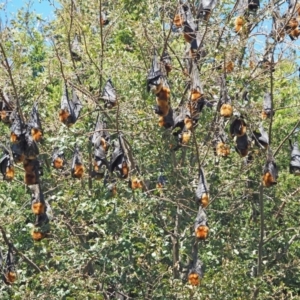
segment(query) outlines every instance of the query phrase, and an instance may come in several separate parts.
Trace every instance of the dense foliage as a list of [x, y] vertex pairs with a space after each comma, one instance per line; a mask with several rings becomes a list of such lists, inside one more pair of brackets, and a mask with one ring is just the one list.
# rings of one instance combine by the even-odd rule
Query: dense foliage
[[[41, 188], [53, 211], [49, 234], [39, 242], [33, 241], [30, 233], [36, 220], [31, 210], [31, 193], [25, 184], [23, 164], [15, 164], [15, 179], [11, 182], [2, 181], [0, 185], [0, 247], [5, 257], [10, 241], [14, 247], [17, 280], [11, 285], [0, 284], [1, 299], [108, 299], [126, 297], [140, 299], [300, 299], [299, 178], [289, 172], [290, 150], [288, 139], [298, 140], [296, 130], [299, 124], [299, 81], [295, 64], [298, 58], [298, 41], [291, 41], [287, 33], [282, 41], [269, 36], [276, 5], [284, 12], [288, 4], [262, 1], [258, 12], [250, 15], [248, 21], [253, 27], [249, 33], [235, 33], [234, 20], [237, 15], [235, 1], [223, 1], [217, 4], [208, 21], [199, 20], [198, 30], [203, 38], [205, 53], [198, 59], [197, 64], [205, 97], [214, 107], [203, 107], [189, 143], [174, 151], [177, 141], [171, 130], [158, 126], [158, 116], [154, 113], [155, 95], [147, 92], [146, 81], [155, 48], [161, 57], [166, 49], [172, 58], [172, 70], [168, 77], [171, 93], [171, 104], [174, 109], [189, 102], [188, 85], [191, 78], [184, 73], [187, 46], [180, 28], [176, 28], [172, 23], [179, 6], [178, 1], [139, 1], [135, 0], [101, 1], [61, 1], [55, 5], [55, 20], [48, 22], [26, 9], [21, 10], [9, 24], [1, 24], [0, 41], [0, 89], [10, 93], [16, 108], [18, 100], [24, 118], [28, 120], [33, 104], [37, 100], [43, 129], [43, 141], [38, 144], [44, 173], [41, 179]], [[145, 189], [132, 190], [128, 185], [128, 179], [123, 179], [115, 172], [110, 179], [95, 180], [90, 176], [93, 166], [93, 150], [89, 139], [94, 130], [98, 114], [105, 119], [112, 141], [122, 132], [132, 149], [132, 155], [139, 170], [132, 174], [144, 182]], [[261, 123], [269, 135], [270, 146], [267, 152], [251, 143], [248, 156], [242, 157], [235, 151], [235, 139], [227, 139], [231, 149], [229, 158], [215, 157], [212, 140], [221, 116], [217, 108], [221, 92], [219, 79], [223, 73], [226, 77], [226, 83], [235, 113], [244, 116], [249, 138]], [[210, 202], [206, 209], [209, 225], [209, 237], [204, 241], [195, 241], [194, 222], [200, 205], [194, 200], [201, 166], [203, 168], [209, 188]], [[68, 127], [58, 121], [64, 82], [74, 89], [84, 105], [79, 118], [73, 126]], [[268, 189], [262, 185], [263, 168], [270, 156], [275, 160], [279, 170], [278, 183]], [[195, 259], [194, 250], [203, 263], [204, 276], [199, 286], [189, 285], [187, 278], [189, 264]], [[76, 143], [80, 147], [86, 172], [81, 180], [70, 177], [71, 161]], [[113, 108], [105, 108], [101, 96], [104, 84], [110, 77], [116, 89], [118, 104]], [[64, 170], [54, 170], [51, 165], [51, 155], [55, 145], [64, 151], [68, 162]], [[263, 98], [266, 92], [271, 94], [275, 116], [262, 121]], [[10, 146], [10, 126], [0, 122], [1, 144]], [[82, 60], [76, 61], [71, 55], [71, 46], [76, 35], [79, 41], [77, 50]], [[273, 45], [269, 63], [274, 63], [275, 72], [263, 64], [269, 45]], [[168, 180], [161, 190], [157, 188], [157, 179], [161, 174]], [[198, 1], [187, 1], [195, 19]], [[235, 116], [223, 120], [226, 133]], [[102, 12], [106, 12], [109, 23], [105, 26], [101, 24]], [[235, 62], [233, 71], [226, 68], [228, 62]], [[116, 183], [117, 194], [109, 187]], [[247, 90], [248, 101], [244, 96]]]

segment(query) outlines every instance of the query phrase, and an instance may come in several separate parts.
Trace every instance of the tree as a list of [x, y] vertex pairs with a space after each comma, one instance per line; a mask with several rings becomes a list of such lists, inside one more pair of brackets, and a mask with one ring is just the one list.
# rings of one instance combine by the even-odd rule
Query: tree
[[[205, 11], [198, 14], [199, 1], [187, 1], [183, 4], [176, 1], [158, 2], [125, 0], [101, 1], [60, 1], [53, 21], [45, 22], [29, 11], [21, 10], [14, 21], [1, 29], [1, 99], [3, 104], [8, 97], [25, 122], [29, 120], [33, 104], [37, 102], [43, 130], [43, 141], [38, 144], [39, 150], [38, 160], [42, 163], [43, 174], [40, 178], [40, 188], [53, 213], [42, 241], [33, 241], [30, 232], [34, 229], [35, 217], [31, 210], [31, 189], [24, 184], [24, 165], [15, 163], [14, 181], [1, 183], [1, 249], [5, 254], [11, 242], [16, 261], [17, 280], [13, 285], [0, 287], [4, 299], [58, 299], [124, 299], [128, 298], [146, 299], [296, 299], [299, 294], [299, 285], [298, 178], [289, 172], [290, 154], [288, 139], [297, 140], [296, 130], [299, 126], [297, 93], [299, 85], [294, 63], [297, 59], [297, 41], [290, 41], [295, 5], [283, 19], [275, 9], [287, 12], [287, 3], [263, 2], [255, 13], [231, 1], [218, 3], [208, 16]], [[162, 79], [166, 79], [171, 91], [170, 104], [175, 115], [183, 112], [182, 128], [174, 135], [177, 129], [160, 127], [153, 106], [164, 102], [162, 94], [147, 92], [147, 75], [152, 65], [154, 49], [157, 53], [158, 65], [166, 50], [172, 58], [172, 69], [167, 78], [161, 65]], [[102, 177], [102, 171], [94, 169], [94, 145], [89, 141], [94, 132], [98, 115], [106, 122], [111, 144], [106, 157], [108, 161], [118, 141], [123, 149], [130, 170], [128, 178], [120, 172], [105, 172], [104, 178], [98, 181], [91, 175], [97, 171]], [[200, 183], [208, 188], [209, 204], [205, 209], [210, 234], [206, 240], [196, 240], [194, 224], [199, 208], [198, 186], [200, 169], [207, 182], [200, 178]], [[65, 84], [71, 99], [73, 89], [83, 106], [78, 119], [69, 127], [58, 121]], [[276, 184], [269, 188], [263, 186], [262, 178], [267, 161], [275, 161], [280, 172]], [[82, 155], [85, 172], [81, 180], [71, 177], [72, 157], [77, 144]], [[197, 258], [203, 262], [204, 277], [198, 287], [188, 283], [188, 275], [192, 265], [196, 267]], [[62, 170], [53, 170], [51, 156], [55, 146], [63, 151], [67, 163]], [[111, 102], [103, 90], [109, 78], [117, 94], [117, 102]], [[1, 122], [1, 143], [9, 149], [10, 127]], [[258, 142], [260, 122], [269, 138], [268, 151]], [[221, 117], [222, 104], [233, 106], [233, 116]], [[229, 146], [231, 154], [225, 158], [214, 155], [217, 150], [227, 154], [228, 148], [217, 148], [220, 142]], [[269, 97], [269, 118], [261, 119], [265, 98]], [[250, 142], [244, 138], [239, 130], [244, 126]], [[186, 145], [182, 137], [185, 131], [191, 139]], [[193, 106], [196, 102], [201, 111], [193, 114]], [[187, 128], [192, 118], [196, 127]], [[36, 29], [37, 18], [42, 25]], [[201, 95], [191, 99], [197, 92]]]

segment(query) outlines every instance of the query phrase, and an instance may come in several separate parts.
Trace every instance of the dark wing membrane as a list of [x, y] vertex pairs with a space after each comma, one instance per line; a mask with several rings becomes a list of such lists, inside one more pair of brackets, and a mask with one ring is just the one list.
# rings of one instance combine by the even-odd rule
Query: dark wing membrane
[[204, 173], [202, 168], [201, 167], [199, 174], [199, 180], [198, 185], [196, 191], [196, 197], [197, 201], [202, 198], [203, 194], [208, 194], [208, 188]]
[[112, 83], [111, 79], [108, 79], [104, 87], [104, 89], [102, 95], [102, 99], [106, 100], [107, 101], [112, 103], [116, 102], [117, 98], [115, 89]]
[[154, 50], [154, 55], [152, 61], [151, 67], [148, 73], [147, 80], [147, 88], [148, 92], [150, 91], [151, 87], [151, 85], [157, 86], [161, 83], [160, 80], [161, 75], [162, 77], [161, 67], [158, 55], [156, 50]]
[[114, 149], [111, 156], [110, 165], [110, 172], [113, 172], [116, 168], [122, 164], [122, 158], [124, 155], [124, 153], [122, 149], [119, 141], [115, 141], [114, 144]]
[[35, 102], [32, 109], [30, 117], [28, 124], [29, 129], [30, 128], [40, 129], [42, 128], [40, 119], [38, 110], [38, 106], [37, 102]]
[[82, 105], [82, 104], [75, 91], [73, 87], [72, 90], [72, 98], [73, 112], [74, 124], [78, 118], [80, 114], [80, 112], [83, 106]]
[[194, 226], [196, 230], [199, 226], [208, 226], [207, 220], [207, 216], [203, 208], [201, 207], [203, 206], [199, 206], [199, 210], [196, 218]]
[[37, 144], [32, 137], [30, 132], [27, 129], [25, 136], [25, 149], [24, 153], [26, 158], [31, 159], [35, 159], [39, 154], [39, 150]]

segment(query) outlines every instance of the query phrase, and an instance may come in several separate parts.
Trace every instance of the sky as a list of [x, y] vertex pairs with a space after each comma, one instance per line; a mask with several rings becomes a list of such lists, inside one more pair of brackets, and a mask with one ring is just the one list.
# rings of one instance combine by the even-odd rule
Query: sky
[[5, 23], [11, 20], [18, 10], [23, 7], [24, 8], [28, 6], [30, 11], [35, 11], [36, 13], [41, 15], [42, 19], [46, 20], [50, 20], [54, 18], [54, 10], [55, 8], [52, 3], [56, 1], [50, 0], [0, 0], [0, 17], [2, 22]]

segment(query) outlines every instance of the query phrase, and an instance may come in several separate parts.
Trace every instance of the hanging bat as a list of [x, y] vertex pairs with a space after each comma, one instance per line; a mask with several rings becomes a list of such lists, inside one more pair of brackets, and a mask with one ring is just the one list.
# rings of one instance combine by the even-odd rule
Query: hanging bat
[[1, 101], [0, 102], [0, 118], [2, 121], [2, 122], [6, 124], [10, 124], [11, 122], [10, 117], [12, 109], [11, 106], [11, 102], [12, 102], [9, 97], [5, 91], [0, 90], [0, 95], [3, 100]]
[[219, 106], [218, 110], [220, 111], [220, 115], [227, 118], [227, 117], [231, 117], [233, 113], [233, 109], [231, 104], [231, 100], [228, 94], [226, 83], [225, 75], [223, 74], [220, 79], [221, 81], [221, 97], [219, 102]]
[[49, 232], [49, 225], [48, 228], [44, 225], [47, 225], [53, 218], [53, 213], [50, 205], [47, 200], [46, 202], [45, 200], [45, 208], [43, 213], [38, 215], [36, 215], [36, 220], [34, 226], [37, 227], [42, 227], [44, 228], [40, 228], [45, 232], [43, 233]]
[[170, 56], [167, 51], [165, 51], [162, 56], [161, 61], [165, 68], [167, 76], [171, 72], [172, 68], [172, 60]]
[[273, 19], [271, 35], [277, 42], [282, 42], [284, 39], [286, 31], [285, 26], [285, 22], [283, 18], [281, 16], [279, 11], [277, 10], [273, 10], [272, 15], [272, 19]]
[[71, 56], [73, 60], [79, 62], [77, 61], [81, 61], [82, 58], [81, 57], [79, 54], [81, 51], [79, 43], [77, 34], [76, 33], [73, 41], [71, 45]]
[[119, 171], [122, 178], [127, 178], [129, 174], [129, 168], [127, 160], [125, 156], [124, 151], [121, 144], [120, 138], [120, 136], [118, 141], [114, 141], [113, 146], [114, 149], [111, 156], [110, 165], [110, 170], [111, 174], [116, 168], [118, 172]]
[[188, 274], [188, 282], [193, 286], [197, 286], [201, 283], [201, 279], [203, 278], [204, 273], [202, 269], [203, 264], [198, 258], [196, 261], [191, 263]]
[[196, 237], [197, 238], [200, 240], [204, 240], [206, 239], [208, 235], [209, 229], [207, 221], [207, 216], [202, 206], [199, 206], [199, 210], [194, 224], [194, 228]]
[[192, 65], [191, 76], [190, 95], [189, 97], [190, 101], [197, 101], [204, 95], [202, 87], [200, 80], [199, 74], [197, 66], [195, 62], [193, 62]]
[[109, 170], [109, 164], [106, 158], [106, 155], [110, 145], [110, 135], [107, 130], [106, 131], [107, 126], [106, 122], [100, 120], [99, 116], [98, 114], [96, 126], [95, 127], [94, 132], [91, 138], [91, 141], [94, 146], [95, 150], [94, 151], [94, 169], [92, 172], [91, 176], [94, 178], [98, 179], [102, 179], [104, 174], [99, 172], [102, 166], [105, 165]]
[[264, 186], [266, 187], [270, 187], [276, 184], [277, 184], [278, 173], [278, 169], [276, 163], [272, 160], [269, 159], [265, 165], [263, 170], [263, 174], [262, 181]]
[[192, 120], [190, 112], [186, 107], [182, 106], [178, 109], [180, 109], [179, 113], [174, 119], [174, 123], [173, 130], [178, 129], [178, 131], [173, 131], [173, 135], [177, 135], [182, 132], [185, 127], [187, 130], [191, 130], [193, 127], [193, 120]]
[[237, 153], [239, 153], [241, 157], [243, 157], [247, 156], [248, 152], [248, 149], [250, 145], [247, 134], [242, 135], [244, 136], [236, 136], [234, 137], [235, 143], [235, 149]]
[[64, 86], [63, 95], [61, 101], [61, 109], [59, 113], [59, 117], [60, 121], [66, 125], [68, 127], [69, 127], [75, 123], [79, 117], [81, 109], [82, 109], [82, 104], [78, 97], [77, 96], [74, 89], [72, 87], [72, 98], [70, 101], [67, 87], [66, 85]]
[[18, 143], [22, 139], [24, 135], [26, 130], [25, 125], [21, 119], [20, 115], [15, 111], [12, 115], [13, 121], [10, 129], [11, 133], [10, 138], [11, 143]]
[[261, 116], [263, 120], [269, 118], [275, 114], [274, 110], [272, 110], [272, 102], [270, 93], [268, 93], [266, 92], [264, 96], [263, 105], [263, 109], [261, 115]]
[[91, 137], [91, 143], [92, 143], [94, 147], [99, 148], [97, 147], [102, 147], [105, 152], [107, 152], [109, 148], [110, 144], [110, 135], [107, 129], [107, 123], [104, 121], [100, 120], [100, 116], [98, 115], [96, 124], [95, 126], [93, 135]]
[[214, 136], [212, 141], [214, 152], [216, 156], [224, 157], [228, 157], [228, 156], [230, 153], [230, 147], [228, 144], [228, 138], [224, 130], [224, 119], [220, 119], [218, 123], [216, 124], [217, 128], [216, 128]]
[[108, 108], [112, 108], [116, 106], [117, 104], [117, 98], [116, 91], [112, 83], [111, 79], [108, 79], [104, 87], [101, 98], [102, 99], [105, 101], [105, 107]]
[[195, 196], [197, 204], [202, 205], [203, 208], [205, 208], [208, 206], [209, 202], [209, 191], [205, 177], [205, 176], [204, 172], [202, 168], [200, 168], [199, 175], [199, 182], [196, 191], [196, 196]]
[[32, 192], [31, 204], [31, 208], [34, 214], [37, 215], [41, 215], [45, 213], [45, 202], [43, 193], [39, 184], [35, 184], [37, 185], [31, 185], [30, 188]]
[[255, 131], [253, 133], [252, 138], [254, 142], [257, 147], [262, 148], [265, 150], [268, 148], [269, 143], [269, 139], [268, 134], [264, 129], [261, 123], [259, 127], [259, 132]]
[[109, 19], [108, 19], [106, 14], [105, 12], [101, 12], [100, 21], [100, 25], [103, 26], [108, 25], [109, 23]]
[[[198, 61], [201, 57], [205, 57], [207, 53], [206, 52], [203, 45], [204, 41], [204, 38], [202, 33], [199, 32], [201, 31], [197, 31], [196, 34], [196, 38], [191, 41], [188, 54], [189, 54], [190, 58], [195, 59], [193, 60]], [[187, 70], [191, 69], [188, 66]], [[187, 73], [189, 73], [188, 71]]]
[[297, 142], [292, 143], [292, 142], [293, 141], [289, 140], [291, 152], [290, 169], [290, 173], [299, 176], [300, 174], [300, 152], [299, 147]]
[[172, 128], [174, 125], [174, 119], [173, 110], [170, 106], [168, 114], [165, 116], [159, 116], [159, 120], [158, 123], [160, 127], [163, 127], [167, 129]]
[[170, 108], [170, 88], [166, 79], [167, 78], [163, 78], [162, 81], [162, 87], [161, 87], [159, 92], [156, 95], [156, 105], [154, 108], [154, 112], [160, 116], [167, 116], [169, 112]]
[[13, 180], [15, 172], [14, 169], [13, 159], [12, 158], [7, 150], [4, 150], [4, 152], [1, 158], [0, 159], [0, 169], [3, 176], [3, 180], [9, 181]]
[[26, 129], [24, 147], [24, 152], [25, 158], [26, 158], [31, 160], [36, 159], [39, 154], [39, 150], [37, 144], [32, 136], [29, 128], [27, 127]]
[[190, 7], [188, 3], [187, 3], [183, 6], [185, 13], [185, 18], [183, 24], [183, 28], [184, 38], [186, 42], [191, 43], [196, 37], [197, 26], [194, 21], [194, 20]]
[[73, 178], [81, 179], [83, 177], [84, 173], [84, 167], [83, 163], [82, 156], [79, 150], [79, 148], [76, 143], [73, 155], [71, 171], [71, 174]]
[[38, 106], [37, 102], [35, 103], [34, 104], [31, 113], [30, 118], [27, 124], [27, 126], [31, 133], [31, 135], [34, 141], [38, 142], [42, 139], [43, 133], [40, 119], [38, 110]]
[[15, 144], [11, 144], [11, 148], [13, 159], [15, 163], [20, 163], [24, 161], [25, 157], [25, 138], [23, 141], [22, 139], [19, 143]]
[[25, 172], [24, 182], [29, 186], [30, 185], [34, 185], [39, 183], [39, 178], [42, 174], [42, 169], [40, 163], [37, 159], [29, 160], [31, 159], [26, 159], [23, 161], [23, 165]]
[[155, 94], [159, 93], [162, 87], [162, 77], [161, 66], [158, 55], [156, 49], [154, 49], [154, 53], [151, 67], [148, 73], [147, 80], [147, 91], [150, 92], [150, 91]]
[[161, 172], [157, 179], [156, 187], [159, 191], [161, 193], [163, 188], [164, 188], [167, 182], [166, 177], [161, 173], [163, 172]]
[[230, 125], [230, 134], [231, 138], [238, 137], [240, 137], [246, 134], [246, 128], [247, 130], [246, 123], [242, 118], [236, 117]]
[[199, 4], [198, 9], [197, 18], [202, 19], [206, 21], [208, 21], [209, 18], [212, 11], [215, 7], [217, 3], [217, 0], [201, 0]]
[[[2, 278], [5, 284], [10, 285], [16, 281], [17, 276], [15, 268], [15, 259], [14, 257], [12, 245], [9, 245], [8, 254], [7, 252], [7, 257], [4, 268]], [[1, 258], [0, 264], [0, 268], [3, 260], [2, 253], [0, 253]]]
[[55, 147], [52, 153], [51, 159], [51, 163], [54, 168], [57, 169], [63, 169], [66, 163], [64, 152], [57, 147]]
[[248, 8], [250, 11], [254, 11], [258, 9], [260, 7], [260, 3], [259, 0], [248, 0]]

